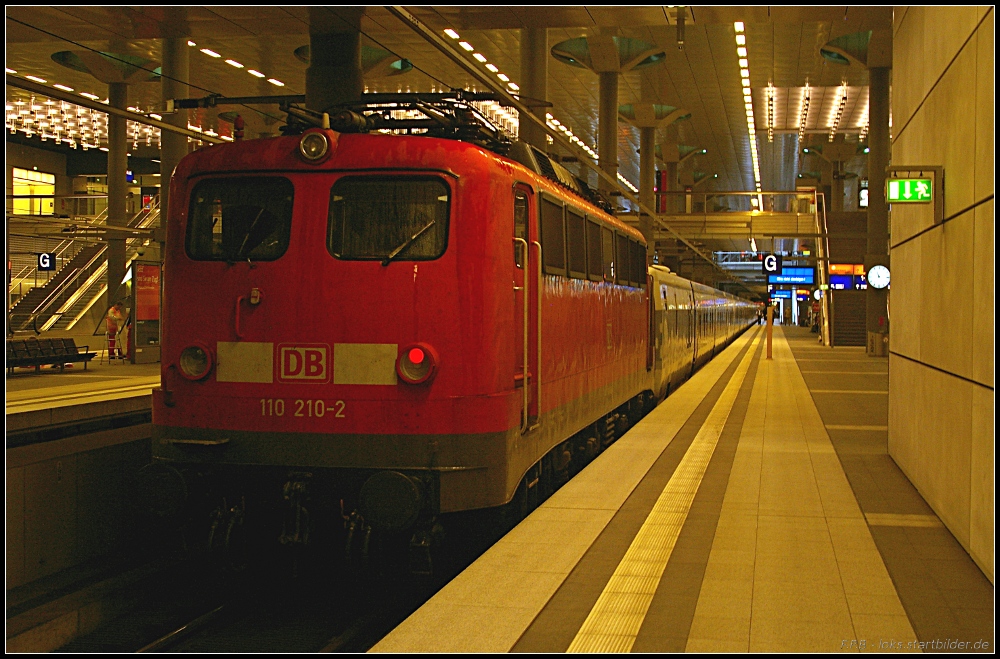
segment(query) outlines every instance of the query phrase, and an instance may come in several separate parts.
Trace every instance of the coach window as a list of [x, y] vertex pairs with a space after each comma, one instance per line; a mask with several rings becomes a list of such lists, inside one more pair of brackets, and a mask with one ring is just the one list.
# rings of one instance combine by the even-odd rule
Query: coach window
[[583, 214], [570, 207], [566, 207], [566, 226], [569, 261], [569, 273], [572, 278], [581, 279], [587, 279], [587, 256], [586, 233], [586, 223]]
[[615, 234], [617, 270], [617, 283], [624, 285], [633, 285], [630, 281], [631, 273], [629, 262], [628, 238], [621, 234]]
[[277, 259], [286, 252], [289, 242], [293, 205], [294, 187], [289, 179], [277, 177], [233, 177], [203, 180], [196, 184], [191, 194], [186, 239], [186, 252], [191, 259], [202, 261], [268, 261]]
[[614, 283], [616, 274], [615, 269], [615, 243], [613, 230], [603, 226], [602, 230], [603, 272], [604, 280], [610, 283]]
[[563, 208], [562, 204], [543, 198], [541, 204], [541, 230], [544, 270], [545, 274], [556, 274], [566, 276], [565, 234], [564, 229]]
[[413, 261], [437, 259], [443, 255], [447, 245], [450, 191], [445, 182], [434, 176], [347, 176], [337, 180], [331, 188], [328, 222], [328, 250], [334, 257], [344, 260], [381, 260], [385, 265], [390, 260]]
[[600, 224], [591, 219], [587, 219], [587, 225], [588, 259], [588, 273], [590, 281], [603, 281], [602, 244], [601, 238], [602, 234]]
[[646, 282], [646, 249], [642, 244], [634, 241], [630, 241], [630, 245], [632, 252], [630, 261], [633, 271], [633, 280], [638, 287], [644, 287]]
[[[528, 237], [527, 229], [529, 208], [528, 207], [528, 198], [525, 192], [516, 191], [514, 202], [514, 236], [522, 240], [527, 241]], [[524, 268], [524, 245], [515, 241], [514, 250], [515, 265], [519, 268]]]

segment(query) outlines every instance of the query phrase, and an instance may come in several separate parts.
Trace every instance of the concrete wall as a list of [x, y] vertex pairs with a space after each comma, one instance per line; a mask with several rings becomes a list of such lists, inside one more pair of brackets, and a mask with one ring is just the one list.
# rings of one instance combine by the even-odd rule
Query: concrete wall
[[944, 222], [936, 224], [929, 206], [893, 206], [890, 218], [891, 240], [889, 453], [988, 577], [994, 580], [994, 319], [994, 37], [995, 13], [991, 7], [941, 7], [895, 7], [892, 85], [891, 165], [937, 165], [945, 167]]
[[7, 588], [11, 589], [103, 555], [117, 553], [129, 539], [129, 531], [135, 526], [127, 499], [129, 477], [150, 461], [149, 425], [145, 424], [6, 450], [6, 549]]

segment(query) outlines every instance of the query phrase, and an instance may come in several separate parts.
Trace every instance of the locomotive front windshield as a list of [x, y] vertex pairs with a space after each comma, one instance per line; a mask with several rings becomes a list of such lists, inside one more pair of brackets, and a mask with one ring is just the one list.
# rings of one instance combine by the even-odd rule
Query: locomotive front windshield
[[287, 249], [290, 235], [294, 190], [291, 180], [278, 177], [236, 177], [200, 181], [194, 188], [190, 202], [186, 240], [187, 255], [194, 260], [221, 261], [272, 261], [283, 255]]
[[329, 205], [328, 250], [336, 258], [346, 260], [382, 260], [384, 265], [393, 260], [433, 260], [443, 255], [447, 245], [450, 190], [440, 178], [408, 176], [350, 176], [339, 179], [332, 186]]

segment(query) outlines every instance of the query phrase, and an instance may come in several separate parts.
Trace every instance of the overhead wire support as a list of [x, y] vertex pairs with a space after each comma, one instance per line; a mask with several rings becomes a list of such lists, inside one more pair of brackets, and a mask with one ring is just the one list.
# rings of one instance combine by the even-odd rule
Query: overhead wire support
[[658, 219], [658, 214], [652, 209], [641, 203], [638, 197], [625, 188], [614, 178], [592, 162], [585, 152], [552, 128], [542, 119], [534, 115], [526, 104], [502, 87], [495, 83], [491, 77], [485, 75], [419, 19], [401, 6], [386, 6], [387, 10], [394, 15], [480, 83], [505, 98], [505, 103], [518, 110], [521, 122], [526, 119], [533, 122], [538, 126], [558, 144], [572, 153], [578, 153], [582, 156], [581, 161], [601, 178], [619, 191], [621, 196], [630, 201], [644, 213], [655, 219], [657, 223], [693, 252], [706, 261], [717, 271], [727, 278], [740, 284], [749, 292], [753, 292], [743, 281], [733, 276], [695, 246], [665, 223]]

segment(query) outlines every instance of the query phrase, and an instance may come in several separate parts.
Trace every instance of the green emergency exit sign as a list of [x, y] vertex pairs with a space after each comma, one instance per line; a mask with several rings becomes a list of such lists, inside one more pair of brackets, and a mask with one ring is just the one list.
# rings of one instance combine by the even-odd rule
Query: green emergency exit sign
[[887, 182], [887, 203], [930, 203], [934, 200], [932, 196], [933, 184], [932, 179], [917, 178], [913, 179], [907, 178], [889, 178]]

